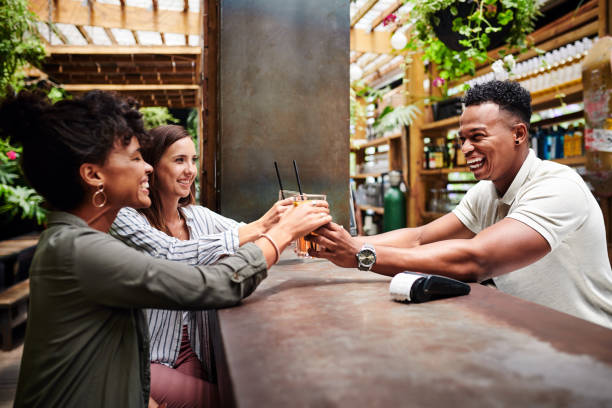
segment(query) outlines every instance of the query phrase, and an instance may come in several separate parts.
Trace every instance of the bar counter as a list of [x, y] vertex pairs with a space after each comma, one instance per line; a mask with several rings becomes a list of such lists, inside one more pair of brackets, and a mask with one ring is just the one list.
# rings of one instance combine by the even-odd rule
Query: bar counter
[[480, 284], [472, 284], [470, 295], [416, 304], [391, 301], [388, 290], [391, 278], [352, 269], [339, 268], [324, 260], [285, 260], [270, 269], [268, 277], [242, 305], [212, 313], [211, 328], [221, 407], [385, 407], [400, 406], [423, 407], [612, 407], [612, 330], [585, 321], [508, 295]]

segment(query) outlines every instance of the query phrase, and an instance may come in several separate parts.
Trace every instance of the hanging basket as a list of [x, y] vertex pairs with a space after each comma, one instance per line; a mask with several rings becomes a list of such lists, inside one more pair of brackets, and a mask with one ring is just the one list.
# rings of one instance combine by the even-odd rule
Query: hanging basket
[[[439, 40], [443, 42], [449, 49], [456, 51], [463, 51], [468, 48], [458, 42], [468, 38], [452, 30], [453, 24], [453, 20], [458, 17], [465, 19], [476, 11], [477, 3], [471, 0], [465, 2], [456, 2], [454, 6], [457, 8], [458, 14], [455, 16], [452, 15], [450, 6], [435, 13], [434, 16], [439, 19], [439, 25], [432, 24], [433, 29]], [[488, 34], [490, 39], [490, 43], [487, 49], [491, 50], [503, 44], [511, 28], [512, 22], [501, 27], [502, 30]], [[497, 14], [502, 11], [502, 7], [499, 1], [495, 5], [495, 15], [490, 18], [490, 21], [497, 22]]]

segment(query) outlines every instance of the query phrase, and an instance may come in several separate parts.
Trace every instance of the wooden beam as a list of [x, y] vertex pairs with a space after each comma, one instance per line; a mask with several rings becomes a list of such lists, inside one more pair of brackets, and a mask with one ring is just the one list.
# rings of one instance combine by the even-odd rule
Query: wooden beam
[[379, 1], [377, 0], [368, 0], [355, 14], [351, 19], [350, 24], [351, 29], [371, 8]]
[[385, 18], [396, 11], [402, 6], [403, 2], [401, 1], [397, 1], [394, 3], [380, 14], [375, 20], [373, 20], [371, 28], [373, 29], [383, 22]]
[[364, 71], [362, 77], [366, 77], [372, 73], [376, 72], [377, 71], [382, 67], [391, 61], [394, 57], [393, 55], [386, 55], [386, 58], [383, 59], [374, 66], [371, 68], [367, 70], [366, 71], [364, 66]]
[[612, 33], [612, 5], [609, 4], [611, 0], [599, 0], [598, 8], [599, 16], [598, 14], [599, 28], [598, 33], [599, 37], [603, 37]]
[[198, 55], [202, 52], [200, 47], [188, 46], [98, 46], [94, 47], [88, 46], [51, 46], [46, 49], [47, 55], [54, 55], [63, 54], [76, 55], [80, 54], [85, 55], [94, 55], [139, 54], [150, 54], [173, 55], [187, 54], [188, 55]]
[[173, 84], [165, 84], [161, 85], [151, 84], [66, 84], [62, 87], [69, 92], [83, 92], [95, 89], [107, 91], [154, 91], [177, 90], [192, 90], [196, 91], [199, 89], [199, 85], [193, 85], [187, 84], [183, 85]]
[[350, 51], [369, 52], [381, 54], [390, 54], [393, 52], [390, 41], [392, 33], [388, 31], [376, 31], [368, 32], [364, 30], [352, 28], [350, 31]]
[[108, 28], [104, 28], [104, 30], [106, 34], [109, 38], [113, 46], [117, 46], [118, 44], [118, 43], [112, 32], [112, 30]]
[[355, 51], [356, 54], [354, 55], [350, 58], [350, 62], [351, 64], [355, 62], [364, 54], [363, 52]]
[[76, 27], [83, 37], [84, 37], [88, 44], [93, 45], [94, 45], [93, 39], [92, 39], [82, 25], [77, 25]]
[[65, 36], [57, 27], [55, 24], [52, 23], [48, 25], [51, 32], [52, 31], [62, 42], [62, 43], [67, 44], [69, 43], [68, 39]]
[[47, 0], [29, 0], [29, 9], [37, 14], [41, 21], [49, 21], [50, 17], [53, 22], [80, 25], [89, 25], [110, 28], [120, 28], [136, 30], [157, 31], [172, 33], [200, 35], [201, 29], [199, 23], [199, 13], [164, 10], [151, 11], [140, 7], [123, 6], [94, 2], [90, 3], [91, 7], [91, 14], [88, 7], [79, 2], [64, 0], [56, 3], [51, 13], [49, 13], [49, 4]]

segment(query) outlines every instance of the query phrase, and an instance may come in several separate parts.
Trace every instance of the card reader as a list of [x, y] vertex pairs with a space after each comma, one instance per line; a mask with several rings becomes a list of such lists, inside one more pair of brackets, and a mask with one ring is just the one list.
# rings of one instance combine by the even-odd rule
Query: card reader
[[469, 294], [471, 287], [467, 284], [454, 279], [438, 275], [424, 274], [406, 271], [398, 274], [392, 279], [389, 289], [392, 299], [398, 301], [419, 303], [442, 298], [465, 295]]

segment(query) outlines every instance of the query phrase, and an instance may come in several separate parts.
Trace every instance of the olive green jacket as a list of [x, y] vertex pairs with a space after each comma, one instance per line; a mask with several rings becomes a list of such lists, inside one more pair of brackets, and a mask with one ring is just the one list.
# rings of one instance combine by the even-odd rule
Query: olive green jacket
[[214, 265], [196, 266], [153, 258], [127, 246], [109, 235], [92, 229], [80, 217], [58, 211], [50, 215], [48, 228], [41, 236], [30, 270], [30, 302], [27, 329], [15, 403], [15, 407], [147, 407], [149, 392], [149, 370], [147, 325], [141, 308], [188, 309], [220, 308], [234, 305], [250, 294], [267, 275], [266, 262], [260, 249], [254, 244], [246, 244], [233, 256], [224, 258]]

